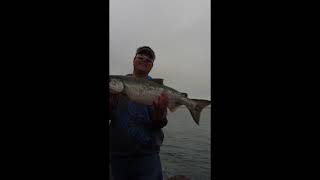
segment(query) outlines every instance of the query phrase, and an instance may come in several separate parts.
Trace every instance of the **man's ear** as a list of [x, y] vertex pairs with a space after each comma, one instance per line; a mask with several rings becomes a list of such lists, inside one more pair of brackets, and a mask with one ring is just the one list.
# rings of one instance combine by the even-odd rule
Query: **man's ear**
[[135, 64], [136, 58], [134, 56], [133, 62], [133, 66]]

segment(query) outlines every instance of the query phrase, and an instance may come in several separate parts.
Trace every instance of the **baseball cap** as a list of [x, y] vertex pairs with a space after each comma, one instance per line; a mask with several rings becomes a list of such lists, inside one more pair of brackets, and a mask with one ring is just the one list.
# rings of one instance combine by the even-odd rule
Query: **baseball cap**
[[136, 56], [138, 54], [143, 54], [149, 56], [149, 58], [153, 59], [154, 61], [156, 57], [155, 58], [155, 54], [154, 52], [150, 47], [146, 46], [141, 46], [143, 47], [139, 47], [136, 52]]

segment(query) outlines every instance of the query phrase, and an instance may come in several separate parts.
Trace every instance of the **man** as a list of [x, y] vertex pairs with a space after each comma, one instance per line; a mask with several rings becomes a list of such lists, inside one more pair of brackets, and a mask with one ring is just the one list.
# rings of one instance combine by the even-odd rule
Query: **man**
[[[111, 163], [112, 175], [115, 180], [163, 180], [161, 164], [159, 154], [160, 149], [163, 139], [163, 133], [161, 129], [167, 124], [167, 113], [168, 99], [167, 95], [162, 94], [154, 101], [152, 106], [144, 105], [131, 101], [123, 95], [114, 95], [110, 94], [109, 101], [111, 118], [110, 131]], [[155, 53], [150, 47], [144, 46], [137, 49], [133, 62], [133, 73], [128, 75], [137, 78], [152, 80], [149, 74], [153, 66], [155, 59]]]

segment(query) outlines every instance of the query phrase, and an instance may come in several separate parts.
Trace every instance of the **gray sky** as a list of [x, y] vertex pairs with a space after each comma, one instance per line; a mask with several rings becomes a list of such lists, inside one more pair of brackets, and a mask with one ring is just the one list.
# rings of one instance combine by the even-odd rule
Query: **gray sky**
[[150, 75], [154, 78], [164, 78], [164, 84], [182, 92], [188, 93], [190, 98], [195, 98], [210, 99], [210, 63], [211, 57], [210, 38], [210, 0], [110, 0], [110, 45], [110, 74], [115, 75], [124, 75], [133, 71], [132, 62], [137, 48], [144, 45], [149, 46], [155, 51], [156, 57], [155, 63]]

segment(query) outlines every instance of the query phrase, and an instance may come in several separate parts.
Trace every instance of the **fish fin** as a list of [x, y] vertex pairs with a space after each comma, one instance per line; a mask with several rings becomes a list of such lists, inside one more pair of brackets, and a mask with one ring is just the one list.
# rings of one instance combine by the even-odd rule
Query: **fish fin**
[[171, 112], [173, 112], [177, 110], [177, 108], [181, 106], [183, 104], [181, 104], [177, 102], [172, 102], [170, 103], [169, 101], [168, 107]]
[[212, 103], [210, 102], [212, 101], [204, 100], [195, 99], [191, 99], [189, 100], [194, 101], [195, 106], [190, 106], [192, 105], [187, 106], [187, 107], [190, 112], [192, 116], [194, 121], [195, 121], [198, 126], [199, 124], [201, 111], [207, 106]]
[[150, 80], [158, 84], [163, 85], [163, 79], [155, 78], [156, 79], [152, 79]]

